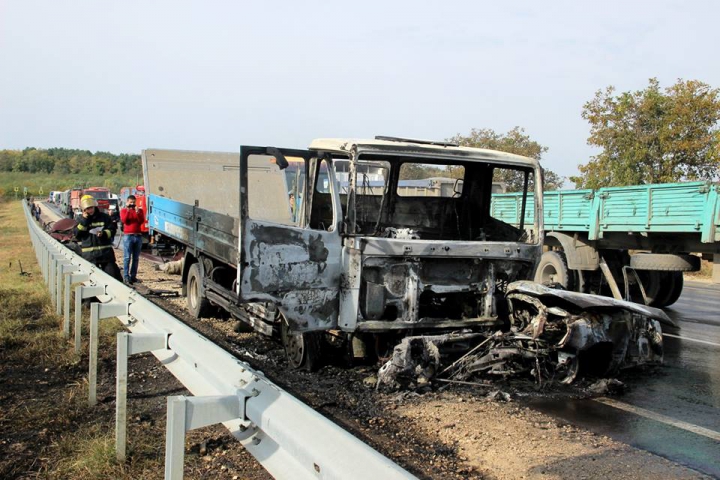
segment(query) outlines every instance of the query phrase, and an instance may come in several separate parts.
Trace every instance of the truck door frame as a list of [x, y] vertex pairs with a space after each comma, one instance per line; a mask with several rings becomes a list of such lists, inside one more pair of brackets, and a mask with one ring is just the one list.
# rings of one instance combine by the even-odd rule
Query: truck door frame
[[[272, 302], [277, 306], [293, 332], [321, 331], [336, 328], [338, 319], [340, 282], [342, 268], [341, 207], [331, 156], [309, 150], [281, 149], [269, 147], [241, 146], [239, 177], [240, 194], [239, 253], [236, 287], [236, 292], [241, 302]], [[299, 157], [304, 159], [306, 168], [304, 180], [302, 208], [297, 213], [302, 216], [297, 225], [288, 225], [272, 221], [252, 218], [249, 203], [248, 167], [250, 155], [275, 156], [278, 167], [282, 167], [286, 157]], [[310, 205], [323, 160], [326, 162], [333, 209], [333, 224], [326, 230], [310, 228], [308, 220], [312, 209]]]

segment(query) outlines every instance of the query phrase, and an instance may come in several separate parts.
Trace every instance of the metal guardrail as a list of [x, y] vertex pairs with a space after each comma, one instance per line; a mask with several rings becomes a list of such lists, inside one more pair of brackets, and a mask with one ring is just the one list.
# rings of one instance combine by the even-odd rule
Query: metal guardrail
[[64, 314], [63, 330], [67, 339], [70, 335], [70, 292], [73, 284], [81, 283], [75, 289], [75, 348], [79, 353], [81, 333], [81, 307], [83, 299], [96, 298], [91, 304], [89, 362], [89, 405], [96, 404], [98, 329], [100, 320], [118, 318], [130, 332], [118, 333], [117, 354], [116, 451], [119, 460], [125, 460], [126, 432], [127, 359], [129, 355], [150, 351], [194, 396], [168, 396], [165, 466], [165, 479], [180, 479], [183, 475], [185, 432], [211, 424], [222, 423], [273, 477], [281, 479], [403, 479], [415, 477], [399, 466], [283, 390], [246, 364], [220, 348], [191, 328], [54, 240], [31, 218], [28, 205], [22, 202], [35, 251], [58, 314]]

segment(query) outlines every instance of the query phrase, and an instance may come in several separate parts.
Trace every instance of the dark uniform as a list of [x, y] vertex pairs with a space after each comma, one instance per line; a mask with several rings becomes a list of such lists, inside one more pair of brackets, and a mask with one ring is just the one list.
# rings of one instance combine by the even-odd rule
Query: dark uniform
[[[77, 216], [78, 223], [74, 230], [74, 234], [80, 245], [82, 257], [92, 263], [103, 269], [104, 272], [112, 276], [118, 280], [122, 281], [122, 276], [119, 268], [116, 263], [112, 242], [116, 232], [116, 224], [111, 219], [109, 215], [101, 211], [96, 207], [93, 214], [87, 218], [81, 215]], [[91, 233], [91, 229], [102, 228], [102, 235], [98, 236], [97, 233]]]

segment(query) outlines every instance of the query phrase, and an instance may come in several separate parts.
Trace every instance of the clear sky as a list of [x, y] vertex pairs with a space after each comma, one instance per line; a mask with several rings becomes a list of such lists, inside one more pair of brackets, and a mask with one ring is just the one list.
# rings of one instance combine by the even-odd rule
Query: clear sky
[[613, 84], [620, 91], [643, 89], [649, 77], [657, 77], [665, 88], [680, 78], [700, 80], [720, 88], [720, 2], [710, 1], [483, 1], [403, 2], [203, 1], [0, 0], [0, 148], [61, 147], [136, 153], [147, 147], [235, 151], [242, 144], [302, 148], [316, 137], [371, 137], [378, 134], [440, 140], [479, 127], [505, 132], [517, 125], [548, 149], [543, 165], [565, 176], [575, 174], [577, 163], [585, 163], [594, 151], [585, 143], [590, 129], [581, 116], [582, 106], [597, 90]]

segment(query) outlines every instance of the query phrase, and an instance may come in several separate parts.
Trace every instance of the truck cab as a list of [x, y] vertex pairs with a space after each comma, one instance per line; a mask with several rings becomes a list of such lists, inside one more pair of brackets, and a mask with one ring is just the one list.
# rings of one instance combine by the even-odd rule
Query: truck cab
[[[149, 149], [142, 152], [150, 234], [156, 242], [173, 242], [184, 255], [183, 282], [190, 312], [197, 317], [206, 315], [210, 306], [220, 307], [264, 334], [281, 333], [293, 367], [307, 364], [319, 337], [329, 333], [357, 344], [392, 344], [407, 333], [457, 331], [495, 328], [507, 321], [505, 294], [509, 283], [531, 277], [542, 248], [542, 173], [537, 160], [495, 151], [463, 147], [447, 143], [380, 137], [371, 140], [318, 139], [305, 150], [243, 145], [238, 153], [206, 152]], [[492, 215], [491, 194], [507, 190], [507, 184], [521, 192], [514, 206], [523, 219], [528, 208], [535, 209], [532, 225], [511, 225]]]
[[[520, 214], [527, 208], [542, 209], [541, 168], [536, 160], [496, 151], [462, 147], [453, 144], [380, 137], [372, 140], [326, 139], [314, 140], [307, 151], [242, 147], [240, 160], [241, 210], [240, 261], [236, 281], [236, 294], [245, 302], [269, 302], [276, 305], [292, 333], [334, 330], [365, 338], [382, 334], [401, 335], [407, 332], [442, 331], [494, 327], [502, 323], [506, 285], [516, 280], [531, 278], [542, 247], [542, 215], [533, 214], [535, 224], [512, 226], [491, 215], [491, 194], [508, 178], [523, 191], [515, 206]], [[284, 221], [266, 216], [267, 208], [253, 206], [259, 183], [247, 174], [251, 164], [265, 163], [285, 172], [288, 212]]]

